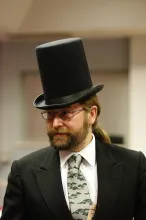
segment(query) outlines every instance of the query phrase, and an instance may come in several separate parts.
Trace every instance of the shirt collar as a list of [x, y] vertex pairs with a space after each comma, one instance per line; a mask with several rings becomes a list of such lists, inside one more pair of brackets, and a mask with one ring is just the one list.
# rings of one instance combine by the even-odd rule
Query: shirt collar
[[79, 154], [93, 167], [94, 167], [96, 162], [95, 157], [95, 137], [93, 133], [92, 135], [92, 140], [84, 149], [79, 152], [76, 153], [67, 151], [63, 150], [65, 151], [59, 151], [60, 159], [60, 165], [61, 169], [62, 169], [67, 161], [71, 156], [71, 155], [75, 154]]

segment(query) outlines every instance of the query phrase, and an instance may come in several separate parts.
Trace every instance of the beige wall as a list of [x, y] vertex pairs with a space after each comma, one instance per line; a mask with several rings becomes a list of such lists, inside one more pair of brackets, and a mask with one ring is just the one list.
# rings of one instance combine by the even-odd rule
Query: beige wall
[[136, 150], [141, 151], [146, 155], [146, 143], [145, 145], [146, 135], [146, 37], [136, 37], [131, 40], [130, 47], [130, 59], [129, 80], [129, 107], [130, 105], [129, 112], [129, 145], [133, 147], [132, 148]]

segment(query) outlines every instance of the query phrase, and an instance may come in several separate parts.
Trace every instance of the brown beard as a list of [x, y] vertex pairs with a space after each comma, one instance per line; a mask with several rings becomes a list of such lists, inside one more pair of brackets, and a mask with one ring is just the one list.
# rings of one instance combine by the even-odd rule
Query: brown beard
[[[53, 129], [47, 132], [49, 139], [51, 145], [60, 150], [65, 150], [74, 151], [79, 145], [83, 144], [86, 138], [89, 131], [89, 127], [90, 127], [88, 123], [87, 118], [85, 117], [82, 128], [81, 129], [77, 131], [73, 131], [66, 129], [61, 128], [55, 129]], [[64, 134], [62, 135], [56, 135], [59, 133]]]

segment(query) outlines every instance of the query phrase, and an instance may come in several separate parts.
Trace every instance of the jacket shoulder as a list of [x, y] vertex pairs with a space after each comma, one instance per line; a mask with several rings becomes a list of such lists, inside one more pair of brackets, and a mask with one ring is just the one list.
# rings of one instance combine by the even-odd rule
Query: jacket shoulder
[[97, 148], [99, 145], [101, 149], [102, 147], [102, 150], [110, 154], [115, 159], [119, 161], [123, 161], [136, 160], [140, 160], [138, 159], [142, 157], [145, 158], [144, 154], [142, 152], [134, 150], [121, 146], [120, 146], [113, 144], [104, 143], [100, 141], [96, 140], [96, 144]]
[[56, 154], [56, 149], [50, 146], [43, 148], [39, 150], [33, 152], [17, 160], [17, 163], [21, 166], [30, 165], [28, 166], [40, 164], [47, 156], [48, 160], [50, 156], [51, 159], [52, 156]]

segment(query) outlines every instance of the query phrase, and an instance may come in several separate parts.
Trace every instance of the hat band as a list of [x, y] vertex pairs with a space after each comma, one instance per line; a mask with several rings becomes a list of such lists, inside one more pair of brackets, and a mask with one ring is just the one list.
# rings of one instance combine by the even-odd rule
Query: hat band
[[70, 102], [71, 100], [75, 100], [79, 98], [80, 97], [81, 97], [89, 91], [89, 89], [92, 89], [90, 88], [95, 89], [93, 88], [97, 86], [93, 86], [89, 88], [84, 90], [77, 93], [72, 94], [70, 95], [57, 98], [48, 100], [46, 102], [46, 98], [45, 101], [46, 105], [61, 104]]

